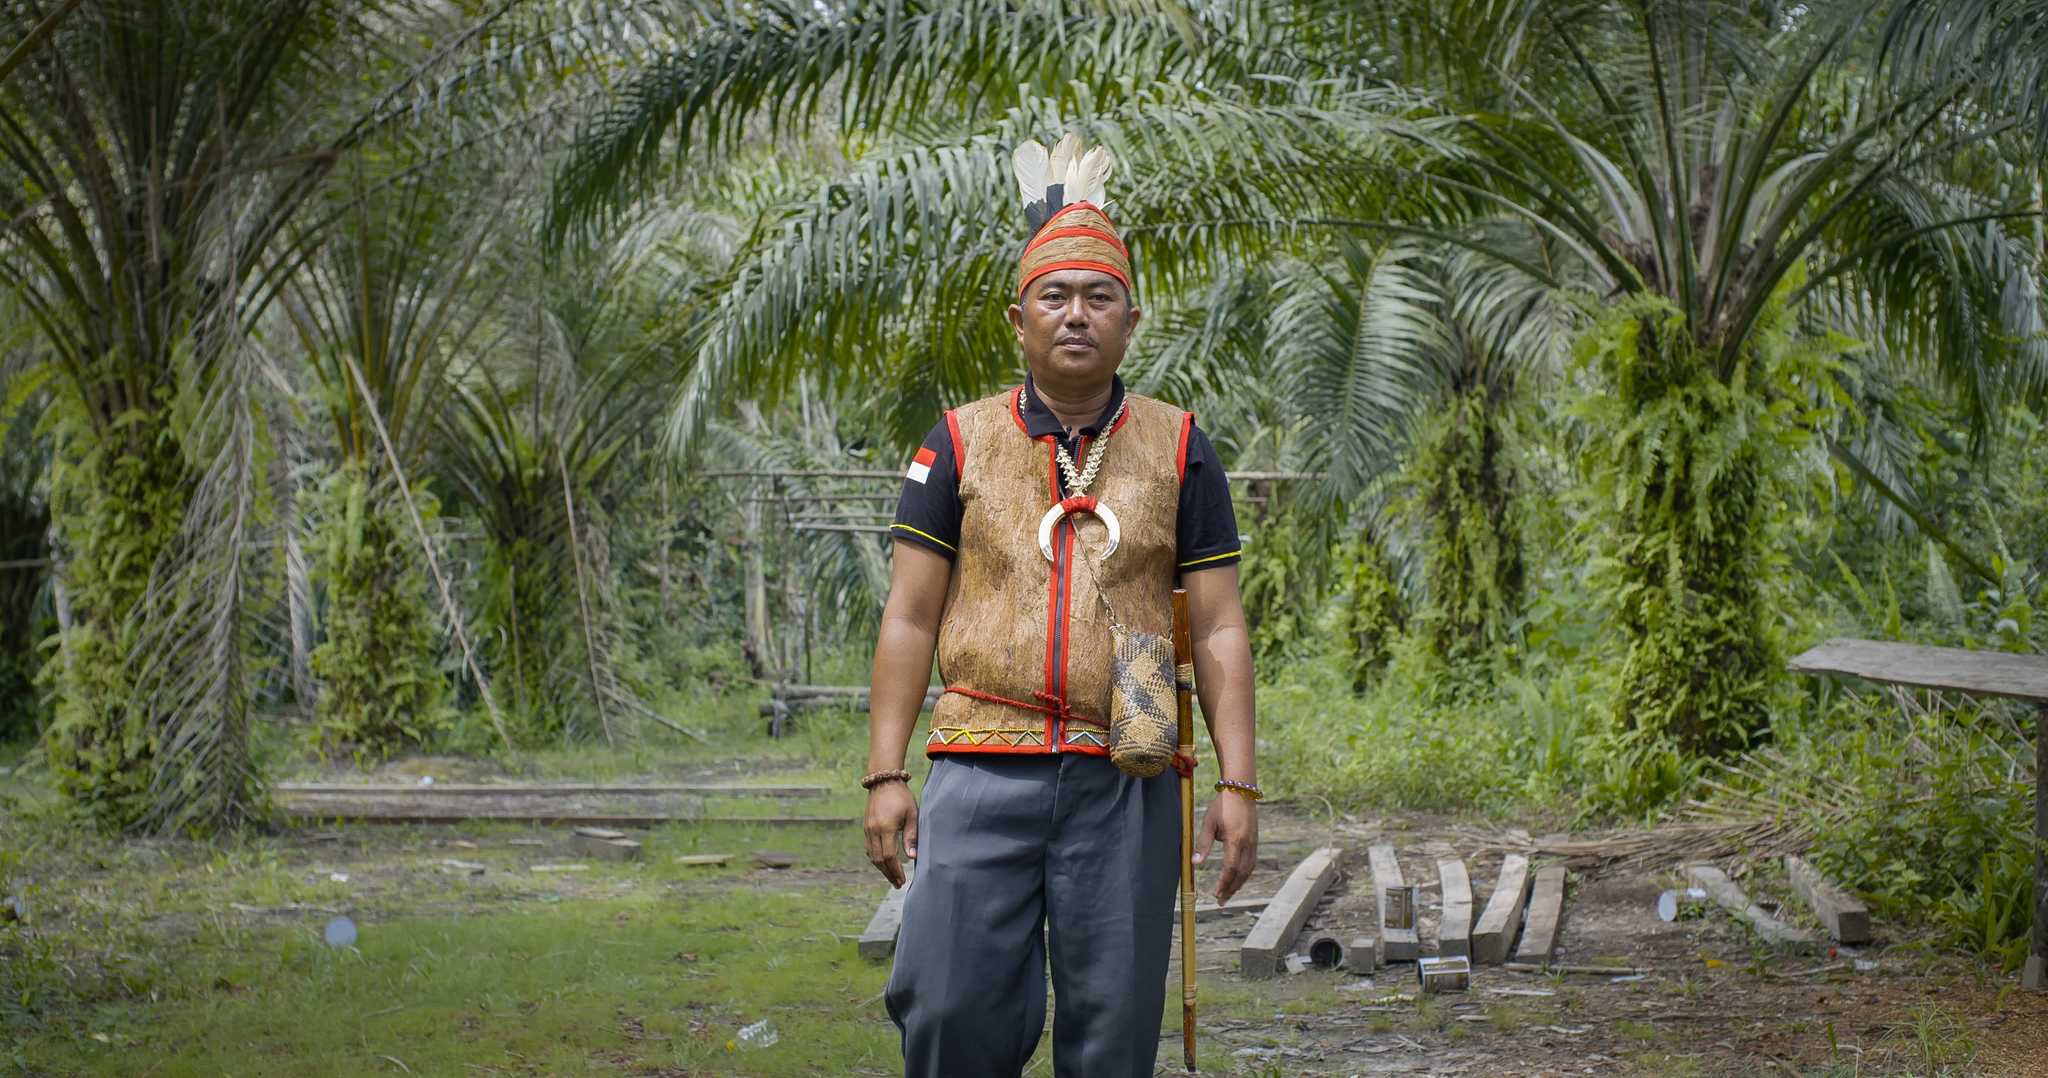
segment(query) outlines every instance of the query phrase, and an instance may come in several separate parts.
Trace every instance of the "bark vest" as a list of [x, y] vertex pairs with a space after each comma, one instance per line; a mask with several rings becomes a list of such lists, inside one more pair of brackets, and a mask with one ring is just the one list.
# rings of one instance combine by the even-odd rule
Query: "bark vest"
[[[1055, 436], [1030, 437], [1023, 422], [1020, 387], [947, 412], [963, 510], [960, 539], [938, 638], [937, 660], [946, 691], [935, 707], [925, 752], [1080, 753], [1107, 755], [1112, 646], [1104, 595], [1121, 625], [1163, 635], [1171, 629], [1171, 592], [1176, 580], [1179, 491], [1193, 415], [1155, 400], [1127, 393], [1127, 411], [1113, 430], [1090, 494], [1118, 516], [1121, 544], [1105, 563], [1106, 526], [1092, 514], [1069, 514], [1053, 531], [1054, 560], [1047, 562], [1037, 542], [1041, 517], [1062, 495]], [[1082, 439], [1076, 463], [1084, 461], [1092, 439]]]

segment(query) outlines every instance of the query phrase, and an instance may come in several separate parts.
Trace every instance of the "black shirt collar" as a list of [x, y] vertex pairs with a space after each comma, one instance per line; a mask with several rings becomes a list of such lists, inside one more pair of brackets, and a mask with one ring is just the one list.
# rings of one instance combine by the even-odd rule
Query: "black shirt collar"
[[[1041, 438], [1049, 435], [1064, 438], [1067, 432], [1064, 424], [1037, 396], [1031, 379], [1028, 373], [1024, 381], [1020, 411], [1027, 433], [1034, 438]], [[1104, 410], [1092, 423], [1081, 427], [1077, 433], [1091, 437], [1098, 435], [1115, 417], [1124, 400], [1125, 388], [1119, 376], [1113, 375], [1111, 393]]]

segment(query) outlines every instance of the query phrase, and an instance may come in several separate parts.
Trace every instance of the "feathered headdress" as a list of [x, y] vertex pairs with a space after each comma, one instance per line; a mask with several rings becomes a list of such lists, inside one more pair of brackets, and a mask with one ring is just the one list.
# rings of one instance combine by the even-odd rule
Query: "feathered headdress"
[[1115, 277], [1131, 289], [1130, 256], [1106, 213], [1106, 183], [1115, 161], [1107, 148], [1099, 146], [1084, 153], [1081, 138], [1068, 132], [1050, 152], [1036, 140], [1025, 141], [1014, 150], [1013, 163], [1027, 221], [1034, 233], [1020, 260], [1019, 293], [1023, 292], [1036, 277], [1055, 270], [1073, 268], [1094, 269]]

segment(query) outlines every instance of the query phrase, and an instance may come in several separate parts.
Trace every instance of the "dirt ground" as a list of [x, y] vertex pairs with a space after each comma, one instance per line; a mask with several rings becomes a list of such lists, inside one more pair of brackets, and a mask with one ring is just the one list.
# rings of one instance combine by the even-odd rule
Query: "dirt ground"
[[[1282, 974], [1283, 979], [1330, 982], [1339, 1004], [1308, 1011], [1203, 1023], [1209, 1056], [1267, 1065], [1259, 1072], [1284, 1075], [1955, 1074], [2048, 1075], [2048, 995], [2018, 990], [2016, 977], [1997, 976], [1901, 935], [1878, 919], [1873, 944], [1804, 956], [1772, 954], [1740, 922], [1710, 908], [1665, 923], [1656, 912], [1658, 894], [1683, 885], [1676, 873], [1578, 871], [1569, 879], [1556, 965], [1635, 967], [1640, 977], [1512, 972], [1497, 966], [1477, 966], [1467, 992], [1418, 998], [1413, 964], [1392, 964], [1371, 978], [1313, 969]], [[1320, 931], [1345, 939], [1370, 932], [1374, 921], [1366, 847], [1381, 841], [1395, 844], [1406, 883], [1419, 885], [1422, 952], [1432, 952], [1440, 912], [1436, 863], [1440, 857], [1463, 856], [1474, 887], [1475, 916], [1484, 907], [1503, 855], [1476, 849], [1467, 821], [1392, 820], [1327, 824], [1271, 811], [1263, 819], [1260, 871], [1246, 888], [1248, 894], [1271, 894], [1301, 857], [1322, 844], [1345, 849], [1345, 875], [1320, 902], [1296, 947]], [[1197, 929], [1199, 968], [1205, 980], [1237, 980], [1237, 945], [1254, 916], [1240, 913]], [[1752, 883], [1752, 898], [1788, 901], [1778, 915], [1794, 924], [1803, 922], [1789, 895]]]

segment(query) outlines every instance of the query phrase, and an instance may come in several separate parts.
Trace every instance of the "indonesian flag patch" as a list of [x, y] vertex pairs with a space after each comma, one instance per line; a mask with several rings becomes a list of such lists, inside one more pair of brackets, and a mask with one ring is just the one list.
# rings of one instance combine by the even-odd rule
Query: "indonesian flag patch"
[[917, 451], [906, 472], [906, 479], [921, 484], [927, 483], [931, 466], [936, 461], [936, 452], [927, 446]]

